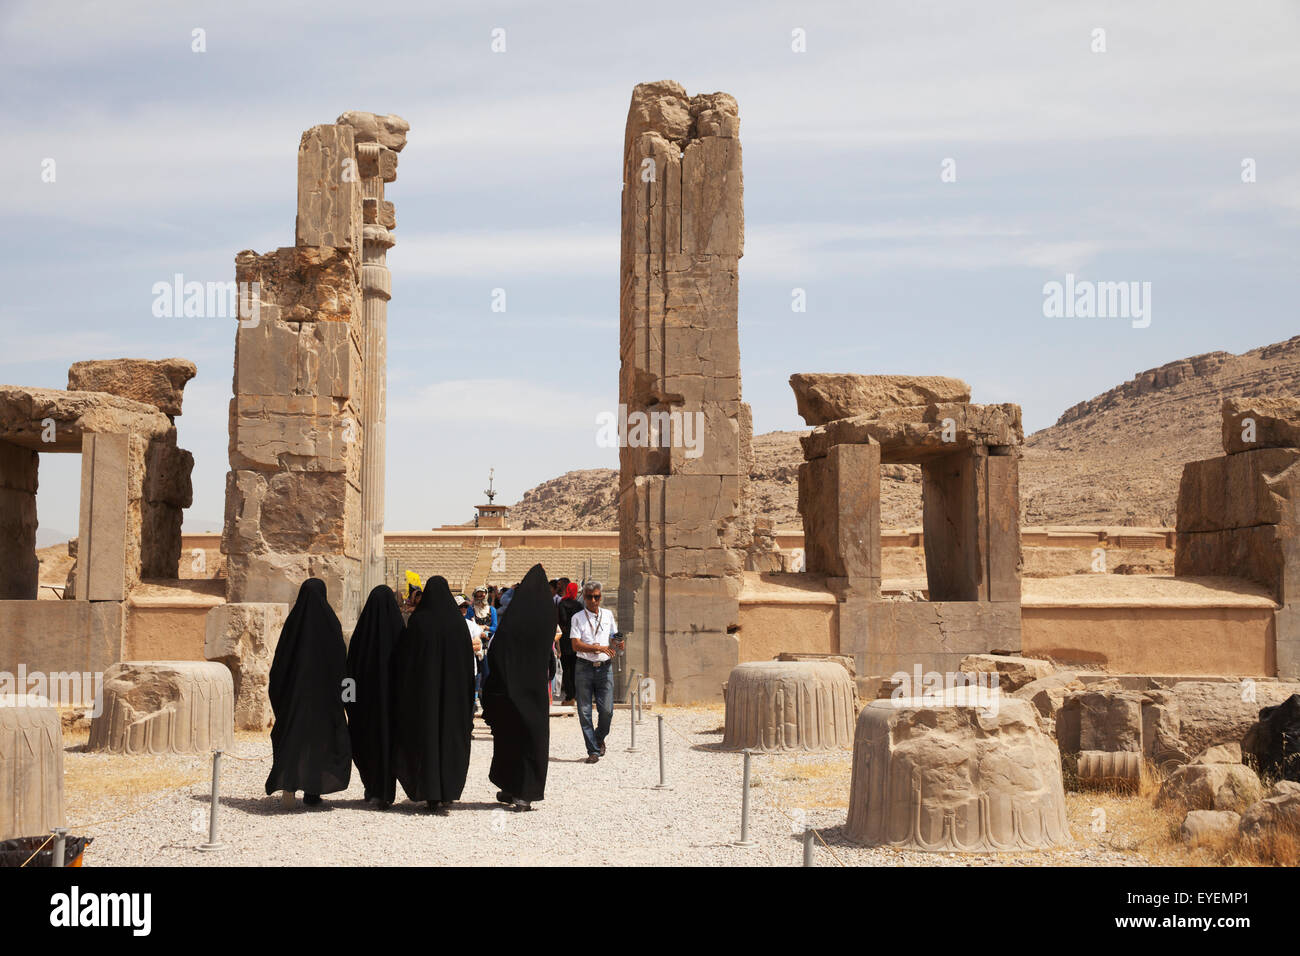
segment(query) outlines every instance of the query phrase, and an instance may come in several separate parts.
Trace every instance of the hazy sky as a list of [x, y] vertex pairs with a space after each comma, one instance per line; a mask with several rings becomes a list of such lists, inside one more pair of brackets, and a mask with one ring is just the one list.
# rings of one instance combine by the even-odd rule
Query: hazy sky
[[[187, 388], [178, 439], [197, 458], [188, 528], [218, 527], [222, 517], [234, 327], [228, 319], [154, 319], [152, 285], [180, 273], [197, 282], [232, 280], [234, 253], [293, 244], [297, 144], [302, 130], [353, 109], [400, 113], [412, 126], [389, 197], [398, 209], [389, 327], [388, 528], [417, 529], [469, 519], [493, 466], [504, 502], [568, 469], [617, 465], [617, 451], [596, 447], [595, 415], [617, 408], [619, 224], [623, 127], [633, 84], [671, 77], [693, 92], [729, 91], [740, 103], [747, 229], [739, 298], [743, 382], [757, 432], [802, 426], [786, 379], [796, 370], [954, 374], [972, 383], [974, 400], [1021, 402], [1028, 431], [1051, 424], [1064, 409], [1162, 362], [1210, 350], [1242, 351], [1300, 333], [1300, 4], [1286, 2], [946, 3], [462, 3], [72, 2], [5, 0], [0, 8], [0, 85], [8, 147], [0, 155], [7, 254], [0, 258], [0, 382], [62, 388], [73, 360], [127, 356], [192, 358], [200, 372]], [[1081, 280], [1151, 282], [1151, 325], [1136, 329], [1128, 319], [1044, 318], [1043, 285], [1069, 273]], [[78, 457], [43, 456], [38, 507], [43, 530], [76, 530]], [[807, 313], [791, 312], [793, 288], [806, 289]], [[492, 289], [506, 289], [507, 312], [491, 311]], [[493, 28], [505, 29], [506, 52], [491, 52]], [[205, 30], [206, 52], [192, 52], [193, 29]], [[55, 182], [41, 181], [44, 159], [56, 160]], [[940, 181], [946, 158], [955, 161], [956, 182]], [[793, 30], [804, 30], [806, 52], [792, 51]], [[1256, 182], [1242, 183], [1245, 159], [1253, 160]]]

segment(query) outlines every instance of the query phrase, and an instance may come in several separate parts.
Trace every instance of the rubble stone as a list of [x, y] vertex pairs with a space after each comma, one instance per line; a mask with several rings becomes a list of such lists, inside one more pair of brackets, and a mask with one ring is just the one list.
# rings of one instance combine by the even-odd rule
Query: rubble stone
[[186, 383], [197, 375], [197, 366], [191, 361], [179, 358], [152, 360], [122, 358], [118, 359], [75, 362], [68, 370], [68, 391], [102, 392], [150, 405], [172, 418], [182, 414], [183, 393]]

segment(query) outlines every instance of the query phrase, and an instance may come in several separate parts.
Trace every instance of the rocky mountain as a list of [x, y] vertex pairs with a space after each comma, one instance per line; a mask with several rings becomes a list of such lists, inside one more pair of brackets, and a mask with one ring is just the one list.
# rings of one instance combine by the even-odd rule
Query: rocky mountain
[[1254, 397], [1300, 393], [1300, 336], [1238, 355], [1218, 351], [1172, 362], [1143, 372], [1119, 386], [1067, 410], [1054, 425], [1028, 436], [1022, 466], [1022, 520], [1027, 524], [1174, 524], [1179, 479], [1185, 462], [1221, 455], [1221, 402], [1228, 396]]
[[[1253, 397], [1300, 393], [1300, 335], [1286, 341], [1237, 355], [1218, 351], [1183, 359], [1139, 373], [1127, 382], [1065, 411], [1053, 426], [1027, 436], [1021, 468], [1022, 522], [1027, 525], [1173, 525], [1181, 467], [1188, 461], [1220, 455], [1221, 400], [1230, 396]], [[568, 473], [532, 488], [511, 511], [510, 522], [517, 527], [568, 530], [611, 530], [617, 528], [617, 472], [610, 468]], [[803, 455], [797, 439], [807, 431], [783, 431], [754, 436], [755, 465], [749, 486], [754, 512], [772, 517], [776, 528], [801, 528], [797, 507], [797, 471]], [[882, 526], [889, 528], [917, 527], [921, 520], [919, 467], [886, 465], [882, 473]]]

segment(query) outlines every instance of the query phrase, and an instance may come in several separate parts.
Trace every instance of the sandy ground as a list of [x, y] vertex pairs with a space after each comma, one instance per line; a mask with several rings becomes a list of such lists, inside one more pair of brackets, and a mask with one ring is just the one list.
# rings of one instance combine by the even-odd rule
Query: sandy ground
[[[1144, 865], [1150, 862], [1129, 844], [1119, 848], [1092, 832], [1088, 802], [1071, 798], [1070, 821], [1078, 842], [1070, 850], [1004, 855], [932, 854], [852, 845], [843, 834], [849, 774], [848, 753], [793, 757], [754, 756], [749, 849], [731, 845], [739, 836], [742, 756], [720, 750], [723, 713], [717, 708], [663, 708], [668, 789], [659, 791], [655, 716], [648, 710], [637, 734], [639, 753], [629, 753], [629, 712], [617, 710], [606, 759], [588, 766], [576, 717], [553, 717], [550, 766], [545, 799], [525, 814], [501, 809], [487, 775], [492, 745], [486, 726], [477, 723], [466, 792], [447, 818], [433, 816], [403, 797], [387, 812], [366, 807], [356, 772], [347, 792], [327, 797], [323, 808], [286, 810], [262, 789], [271, 762], [268, 736], [240, 733], [233, 753], [258, 759], [224, 761], [220, 818], [222, 851], [205, 854], [195, 848], [206, 840], [210, 757], [126, 757], [83, 753], [79, 744], [67, 748], [68, 816], [73, 832], [96, 836], [84, 859], [87, 866], [138, 865], [229, 866], [280, 865], [594, 865], [791, 866], [801, 864], [803, 822], [818, 828], [830, 849], [817, 844], [817, 865]], [[1122, 833], [1122, 808], [1111, 812], [1113, 837]], [[88, 828], [76, 824], [120, 817]]]

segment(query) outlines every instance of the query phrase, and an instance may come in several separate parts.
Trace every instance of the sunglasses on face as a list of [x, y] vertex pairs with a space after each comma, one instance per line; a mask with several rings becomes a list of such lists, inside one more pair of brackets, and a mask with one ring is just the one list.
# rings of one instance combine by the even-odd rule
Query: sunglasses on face
[[598, 593], [594, 594], [589, 594], [586, 596], [586, 600], [599, 602], [601, 599], [601, 595]]

